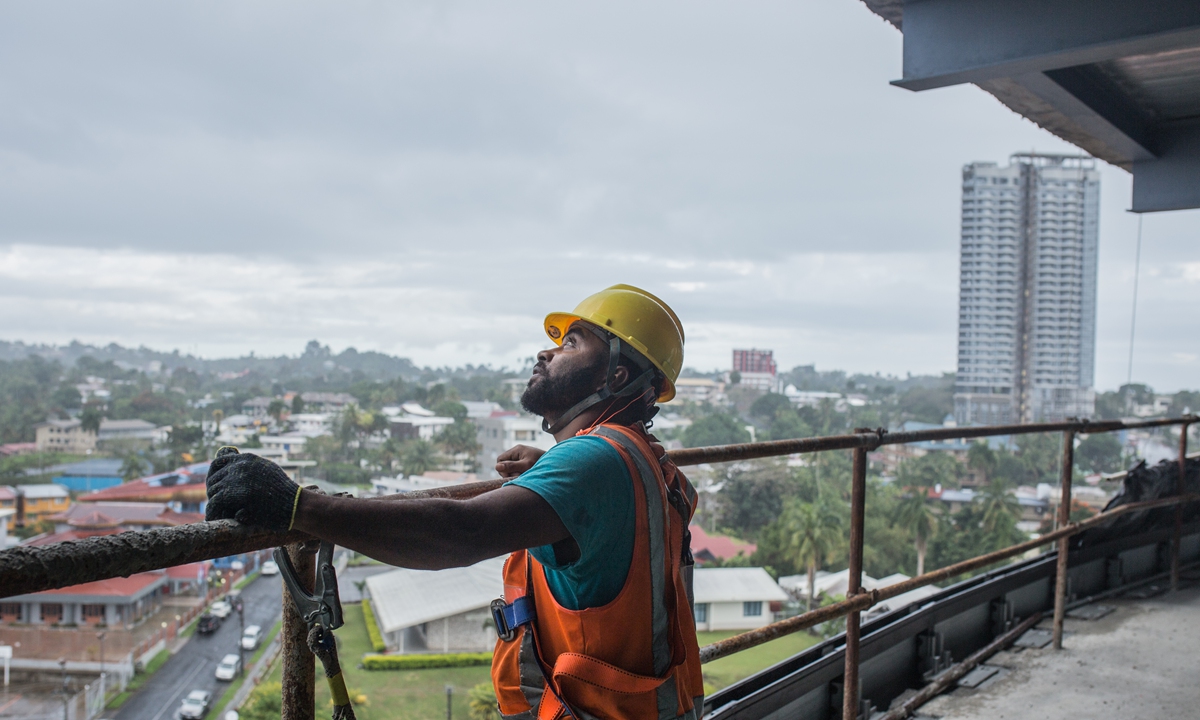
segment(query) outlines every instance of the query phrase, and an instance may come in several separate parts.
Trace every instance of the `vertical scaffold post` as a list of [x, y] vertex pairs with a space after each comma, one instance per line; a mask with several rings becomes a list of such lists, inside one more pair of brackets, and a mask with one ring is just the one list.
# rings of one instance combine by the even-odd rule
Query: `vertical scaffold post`
[[[308, 625], [300, 615], [286, 587], [282, 586], [283, 613], [282, 638], [282, 720], [314, 720], [315, 710], [315, 659], [307, 644]], [[315, 577], [315, 561], [316, 545], [310, 548], [303, 543], [286, 546], [287, 552], [305, 592], [312, 593]]]
[[[1067, 590], [1068, 557], [1070, 537], [1062, 537], [1058, 541], [1053, 628], [1053, 648], [1061, 651]], [[1073, 455], [1075, 432], [1070, 430], [1063, 432], [1061, 468], [1061, 492], [1057, 526], [1061, 528], [1069, 524], [1071, 504], [1071, 483], [1073, 471]]]
[[[864, 548], [865, 482], [867, 466], [867, 447], [854, 448], [850, 524], [850, 537], [847, 599], [861, 593], [863, 546]], [[843, 704], [843, 720], [857, 720], [859, 716], [859, 661], [861, 613], [855, 610], [846, 616]]]
[[[1170, 562], [1170, 586], [1172, 593], [1178, 590], [1180, 571], [1181, 538], [1182, 532], [1183, 504], [1176, 504], [1174, 511], [1174, 522]], [[1185, 494], [1186, 461], [1187, 449], [1187, 436], [1190, 425], [1186, 422], [1180, 426], [1180, 434], [1178, 464], [1178, 475], [1176, 489], [1177, 495], [1181, 496]]]

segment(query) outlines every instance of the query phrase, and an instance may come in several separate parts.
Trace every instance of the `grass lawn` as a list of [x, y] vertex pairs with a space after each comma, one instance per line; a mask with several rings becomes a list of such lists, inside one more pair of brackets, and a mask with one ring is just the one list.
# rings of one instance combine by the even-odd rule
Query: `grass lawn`
[[[706, 694], [729, 685], [754, 673], [771, 666], [817, 643], [819, 638], [802, 631], [703, 665], [703, 672]], [[703, 646], [737, 634], [739, 632], [730, 631], [726, 632], [698, 632], [699, 645]]]
[[[339, 641], [339, 655], [346, 683], [351, 695], [361, 693], [367, 696], [370, 706], [354, 708], [358, 720], [440, 720], [446, 716], [446, 685], [453, 686], [453, 717], [468, 718], [467, 694], [474, 685], [490, 681], [490, 668], [486, 666], [399, 671], [369, 671], [357, 669], [361, 656], [372, 651], [360, 604], [346, 604], [343, 609], [345, 625], [335, 633]], [[319, 663], [317, 667], [317, 716], [322, 717], [330, 707], [329, 690]], [[281, 682], [281, 663], [278, 662], [264, 682]]]
[[[445, 717], [446, 697], [445, 686], [453, 686], [453, 717], [468, 718], [467, 693], [473, 686], [490, 681], [490, 668], [486, 666], [405, 671], [366, 671], [357, 668], [361, 655], [372, 651], [365, 627], [361, 605], [348, 603], [344, 608], [345, 626], [336, 632], [339, 642], [339, 655], [350, 694], [363, 693], [368, 697], [369, 706], [354, 708], [359, 720], [386, 720], [396, 718], [407, 720], [440, 720]], [[703, 675], [707, 694], [768, 667], [816, 643], [818, 638], [801, 632], [705, 665]], [[317, 682], [318, 718], [329, 706], [329, 691], [318, 663]], [[703, 632], [698, 637], [701, 646], [737, 634], [733, 632]], [[264, 682], [281, 682], [281, 669], [278, 663]]]

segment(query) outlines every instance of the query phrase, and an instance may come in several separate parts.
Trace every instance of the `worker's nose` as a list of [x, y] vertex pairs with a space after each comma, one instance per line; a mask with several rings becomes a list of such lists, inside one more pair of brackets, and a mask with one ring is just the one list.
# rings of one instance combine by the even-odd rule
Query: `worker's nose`
[[538, 362], [545, 364], [549, 364], [553, 356], [553, 352], [559, 348], [553, 348], [545, 350], [539, 352], [536, 357], [537, 357]]

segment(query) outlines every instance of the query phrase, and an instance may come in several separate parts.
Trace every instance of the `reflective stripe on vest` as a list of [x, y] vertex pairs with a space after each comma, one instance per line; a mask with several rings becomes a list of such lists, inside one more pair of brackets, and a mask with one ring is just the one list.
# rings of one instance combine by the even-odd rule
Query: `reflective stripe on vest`
[[[670, 668], [671, 652], [667, 609], [665, 602], [665, 582], [667, 574], [667, 561], [666, 544], [669, 526], [664, 527], [664, 511], [661, 484], [661, 470], [650, 466], [640, 448], [625, 433], [602, 426], [595, 430], [594, 434], [618, 443], [624, 448], [633, 461], [641, 478], [645, 492], [650, 536], [650, 567], [652, 587], [652, 623], [653, 633], [652, 646], [654, 675], [661, 676]], [[672, 686], [672, 703], [674, 703], [674, 690]]]

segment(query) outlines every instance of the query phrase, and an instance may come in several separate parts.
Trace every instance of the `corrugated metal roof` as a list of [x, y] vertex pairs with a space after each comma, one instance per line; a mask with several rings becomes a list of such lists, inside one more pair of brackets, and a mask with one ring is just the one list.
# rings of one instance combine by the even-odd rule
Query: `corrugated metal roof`
[[696, 603], [760, 601], [784, 601], [790, 598], [763, 568], [697, 568], [694, 572], [694, 594]]
[[381, 631], [388, 632], [486, 607], [503, 593], [502, 571], [505, 558], [493, 558], [465, 568], [455, 568], [438, 571], [399, 569], [369, 577], [366, 581]]

